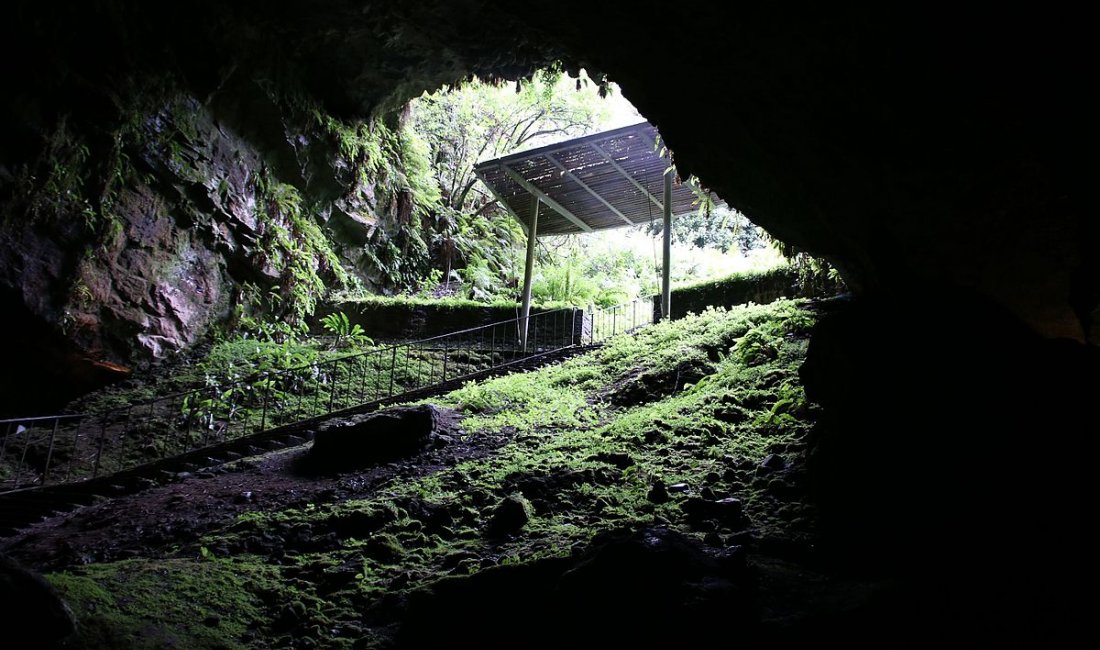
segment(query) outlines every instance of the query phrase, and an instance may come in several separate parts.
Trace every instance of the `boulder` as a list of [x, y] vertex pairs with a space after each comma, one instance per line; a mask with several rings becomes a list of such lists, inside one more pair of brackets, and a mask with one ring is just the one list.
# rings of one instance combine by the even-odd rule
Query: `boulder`
[[647, 498], [650, 502], [659, 504], [662, 503], [666, 503], [670, 498], [666, 487], [663, 482], [658, 480], [653, 485], [647, 494]]
[[350, 471], [415, 455], [425, 448], [439, 425], [440, 410], [430, 404], [417, 406], [392, 408], [381, 412], [329, 421], [317, 431], [308, 458], [313, 469], [320, 471]]
[[758, 467], [758, 472], [766, 472], [779, 471], [786, 468], [786, 460], [781, 454], [771, 453], [762, 460]]

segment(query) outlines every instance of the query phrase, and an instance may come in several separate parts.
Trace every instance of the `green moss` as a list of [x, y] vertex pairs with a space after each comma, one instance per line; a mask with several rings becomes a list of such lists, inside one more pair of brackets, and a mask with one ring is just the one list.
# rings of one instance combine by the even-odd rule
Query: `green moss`
[[297, 187], [276, 181], [266, 170], [256, 179], [256, 218], [265, 225], [260, 240], [260, 249], [267, 263], [281, 271], [282, 316], [293, 325], [302, 324], [314, 311], [319, 297], [324, 295], [328, 288], [327, 280], [336, 284], [337, 288], [347, 288], [350, 279], [332, 248], [331, 243], [319, 226], [314, 208], [306, 203]]
[[[215, 561], [173, 560], [94, 565], [51, 579], [72, 594], [96, 638], [118, 647], [149, 624], [162, 641], [170, 629], [183, 647], [285, 646], [306, 634], [325, 647], [384, 646], [390, 632], [383, 626], [363, 631], [362, 622], [376, 615], [385, 618], [394, 600], [447, 576], [474, 573], [490, 566], [564, 557], [583, 549], [598, 533], [659, 522], [691, 535], [704, 536], [687, 521], [681, 493], [656, 504], [647, 497], [654, 483], [686, 483], [692, 496], [707, 490], [741, 499], [756, 535], [792, 535], [792, 521], [808, 522], [804, 504], [777, 497], [754, 468], [778, 449], [794, 462], [802, 455], [814, 415], [798, 381], [797, 368], [804, 357], [812, 316], [797, 303], [711, 310], [610, 341], [606, 347], [557, 366], [468, 385], [435, 402], [461, 409], [466, 436], [489, 436], [505, 442], [494, 453], [416, 477], [398, 476], [378, 486], [368, 498], [241, 515], [231, 526], [200, 539], [189, 555], [206, 546]], [[682, 383], [649, 399], [621, 402], [613, 398], [633, 384], [677, 372], [688, 358], [704, 373], [689, 385]], [[326, 547], [288, 545], [277, 565], [262, 566], [245, 550], [300, 527], [313, 540], [332, 539]], [[488, 526], [498, 503], [513, 494], [529, 505], [529, 520], [521, 530], [492, 535]], [[753, 332], [765, 332], [775, 351], [758, 359], [735, 352]], [[195, 624], [209, 610], [229, 621], [215, 633]], [[166, 612], [151, 624], [147, 611]], [[250, 624], [266, 641], [248, 637]]]
[[264, 587], [273, 588], [272, 571], [256, 564], [224, 560], [129, 560], [112, 563], [91, 565], [78, 570], [46, 576], [74, 610], [79, 622], [79, 648], [251, 648], [247, 631], [263, 623], [264, 608], [257, 592]]

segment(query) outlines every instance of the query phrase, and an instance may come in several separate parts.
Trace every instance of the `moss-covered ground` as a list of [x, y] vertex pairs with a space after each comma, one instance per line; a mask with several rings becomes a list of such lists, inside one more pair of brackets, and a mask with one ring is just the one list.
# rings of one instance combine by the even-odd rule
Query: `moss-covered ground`
[[[551, 368], [471, 384], [431, 402], [457, 412], [462, 430], [454, 446], [490, 436], [503, 441], [491, 454], [394, 475], [361, 494], [318, 492], [301, 501], [254, 507], [195, 540], [182, 540], [125, 560], [70, 567], [47, 576], [69, 601], [80, 620], [83, 647], [292, 648], [384, 647], [392, 638], [408, 595], [448, 576], [470, 575], [492, 567], [575, 555], [602, 532], [660, 524], [717, 549], [735, 545], [792, 549], [808, 546], [813, 534], [812, 513], [805, 501], [805, 448], [816, 410], [806, 400], [797, 375], [815, 316], [805, 303], [786, 302], [709, 311], [611, 340], [601, 348]], [[511, 496], [525, 505], [530, 516], [523, 526], [490, 525], [498, 504]], [[739, 499], [743, 516], [726, 516], [712, 504]]]

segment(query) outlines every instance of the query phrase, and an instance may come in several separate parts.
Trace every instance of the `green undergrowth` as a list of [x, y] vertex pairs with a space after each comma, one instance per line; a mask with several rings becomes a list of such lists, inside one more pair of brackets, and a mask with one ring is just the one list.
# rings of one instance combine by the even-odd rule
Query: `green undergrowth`
[[[515, 301], [497, 298], [484, 301], [452, 296], [438, 297], [430, 297], [414, 295], [399, 295], [393, 296], [371, 295], [357, 295], [345, 294], [337, 297], [334, 301], [339, 307], [346, 308], [360, 305], [364, 306], [397, 307], [429, 307], [441, 309], [481, 309], [486, 307], [512, 309], [520, 307], [520, 303]], [[546, 301], [533, 304], [542, 309], [556, 309], [573, 306], [569, 303], [558, 301]]]
[[363, 351], [367, 346], [349, 345], [334, 348], [330, 340], [322, 338], [293, 338], [282, 341], [242, 336], [230, 336], [162, 364], [149, 374], [156, 374], [156, 381], [148, 381], [143, 377], [98, 391], [82, 401], [80, 409], [92, 412], [98, 412], [210, 385], [224, 385], [265, 372], [276, 372], [304, 366]]
[[[379, 647], [391, 637], [405, 596], [445, 577], [468, 575], [490, 567], [579, 554], [599, 533], [656, 524], [667, 526], [718, 547], [769, 540], [805, 545], [812, 536], [812, 514], [803, 497], [805, 439], [815, 416], [797, 378], [814, 318], [804, 303], [783, 301], [764, 306], [711, 310], [613, 339], [600, 349], [543, 370], [469, 384], [432, 403], [458, 411], [465, 440], [488, 438], [499, 443], [493, 452], [415, 477], [395, 477], [364, 498], [329, 503], [320, 498], [300, 508], [249, 512], [179, 554], [215, 558], [194, 565], [213, 572], [234, 592], [223, 601], [236, 611], [218, 633], [236, 634], [224, 647]], [[89, 566], [52, 579], [64, 589], [83, 587], [78, 604], [94, 598], [123, 568], [156, 573], [161, 561]], [[135, 599], [116, 622], [109, 606], [94, 615], [118, 634], [133, 629], [151, 613], [154, 602]], [[533, 514], [522, 527], [501, 530], [493, 523], [495, 509], [505, 498], [519, 493]], [[158, 624], [168, 629], [177, 615], [180, 634], [196, 634], [198, 648], [210, 630], [197, 630], [182, 603], [156, 605]], [[747, 519], [693, 517], [694, 507], [733, 497], [740, 500]], [[190, 594], [186, 582], [168, 584], [162, 597], [200, 604], [220, 601], [211, 593]], [[112, 596], [118, 603], [137, 588], [120, 582]]]
[[[296, 422], [437, 383], [445, 376], [453, 379], [506, 361], [507, 351], [457, 351], [436, 347], [396, 348], [352, 342], [337, 346], [330, 340], [272, 342], [268, 340], [233, 338], [217, 343], [205, 354], [161, 368], [152, 379], [132, 381], [102, 390], [70, 406], [73, 411], [93, 413], [90, 425], [79, 419], [57, 431], [62, 444], [53, 451], [51, 470], [76, 478], [93, 474], [97, 463], [101, 472], [113, 473], [198, 448], [245, 436], [273, 426]], [[49, 438], [42, 434], [29, 446], [30, 467], [48, 455]], [[95, 427], [106, 421], [101, 448], [94, 438], [74, 436], [81, 428]], [[11, 455], [0, 466], [0, 478], [10, 471]]]

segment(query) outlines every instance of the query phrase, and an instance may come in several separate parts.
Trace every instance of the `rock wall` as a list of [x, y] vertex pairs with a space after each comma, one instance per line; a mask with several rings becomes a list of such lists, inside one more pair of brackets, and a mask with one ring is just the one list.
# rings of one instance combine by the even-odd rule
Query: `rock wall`
[[[35, 162], [10, 168], [0, 233], [0, 282], [43, 327], [42, 335], [62, 335], [78, 365], [111, 363], [122, 373], [131, 364], [162, 357], [185, 348], [263, 297], [279, 296], [282, 307], [299, 296], [292, 290], [312, 276], [334, 278], [333, 254], [326, 239], [318, 236], [325, 208], [308, 202], [298, 187], [281, 181], [270, 161], [272, 154], [246, 138], [217, 100], [240, 100], [241, 90], [204, 102], [163, 79], [159, 88], [145, 85], [128, 89], [134, 105], [121, 110], [106, 127], [75, 124], [66, 113], [47, 132], [48, 147]], [[285, 140], [300, 143], [309, 124], [286, 119]], [[256, 86], [245, 86], [253, 101], [266, 101], [277, 118], [279, 105]], [[105, 149], [96, 140], [97, 131], [107, 131], [111, 137]], [[335, 146], [322, 142], [323, 154], [335, 160]], [[295, 316], [289, 309], [269, 315]], [[307, 193], [310, 185], [294, 177]]]
[[[824, 407], [809, 466], [818, 513], [821, 557], [859, 574], [889, 576], [910, 593], [913, 606], [928, 608], [932, 621], [950, 611], [984, 633], [1005, 634], [1039, 645], [1065, 634], [1080, 634], [1091, 619], [1079, 589], [1093, 581], [1099, 568], [1088, 542], [1088, 519], [1081, 516], [1092, 500], [1090, 482], [1095, 461], [1093, 377], [1100, 373], [1100, 349], [1040, 337], [1023, 326], [1005, 327], [1010, 318], [1005, 309], [979, 300], [973, 294], [940, 287], [899, 300], [886, 298], [834, 302], [813, 333], [806, 362], [800, 372], [809, 398]], [[942, 314], [923, 308], [930, 304], [949, 306], [951, 328], [944, 328]]]
[[[25, 353], [17, 363], [23, 385], [68, 379], [104, 375], [92, 368], [112, 368], [109, 376], [188, 347], [214, 328], [251, 317], [301, 323], [328, 288], [341, 288], [357, 273], [368, 286], [393, 280], [371, 274], [378, 259], [404, 255], [401, 241], [374, 249], [378, 230], [415, 219], [401, 138], [400, 108], [411, 96], [487, 68], [514, 78], [552, 60], [553, 53], [532, 57], [495, 48], [467, 28], [479, 18], [447, 3], [410, 7], [385, 2], [369, 8], [352, 1], [320, 1], [293, 5], [189, 0], [169, 4], [110, 0], [87, 4], [15, 2], [0, 32], [5, 100], [0, 108], [0, 282], [6, 310], [40, 326], [19, 328], [25, 350], [63, 349], [47, 372], [38, 353]], [[425, 19], [424, 30], [410, 27]], [[432, 33], [437, 23], [447, 34]]]

